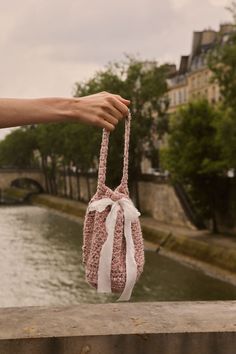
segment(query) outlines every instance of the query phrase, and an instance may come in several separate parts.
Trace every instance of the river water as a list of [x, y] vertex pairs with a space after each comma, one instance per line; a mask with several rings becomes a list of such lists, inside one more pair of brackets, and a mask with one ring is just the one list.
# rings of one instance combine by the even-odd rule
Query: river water
[[[55, 305], [68, 305], [87, 302], [91, 303], [115, 301], [116, 297], [112, 295], [100, 295], [84, 281], [84, 271], [81, 260], [82, 232], [82, 225], [74, 219], [44, 208], [33, 206], [8, 206], [10, 207], [0, 207], [0, 307], [16, 306]], [[131, 301], [214, 300], [236, 300], [236, 287], [225, 282], [213, 278], [200, 271], [157, 253], [150, 251], [146, 251], [146, 257], [145, 270], [133, 293]]]

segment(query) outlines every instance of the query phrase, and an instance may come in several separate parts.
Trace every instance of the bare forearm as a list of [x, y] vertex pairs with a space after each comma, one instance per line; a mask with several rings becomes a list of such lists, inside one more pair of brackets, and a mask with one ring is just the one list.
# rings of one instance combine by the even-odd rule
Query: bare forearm
[[76, 98], [47, 98], [25, 99], [18, 99], [12, 98], [0, 99], [0, 128], [12, 127], [15, 126], [32, 124], [71, 121], [82, 122], [86, 124], [94, 125], [105, 128], [113, 131], [118, 121], [128, 115], [128, 107], [131, 102], [118, 95], [111, 94], [106, 92], [102, 92], [97, 94]]
[[65, 120], [66, 118], [68, 102], [69, 99], [53, 98], [22, 99], [9, 98], [0, 99], [0, 128], [10, 127], [15, 126], [40, 123], [59, 122]]

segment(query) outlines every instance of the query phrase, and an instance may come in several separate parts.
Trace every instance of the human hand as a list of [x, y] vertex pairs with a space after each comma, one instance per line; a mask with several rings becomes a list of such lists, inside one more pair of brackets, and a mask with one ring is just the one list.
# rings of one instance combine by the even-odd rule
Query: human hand
[[128, 115], [128, 107], [131, 101], [125, 99], [118, 95], [105, 92], [94, 94], [87, 96], [75, 98], [75, 104], [71, 106], [70, 115], [73, 121], [78, 120], [87, 124], [95, 125], [100, 127], [105, 128], [109, 131], [113, 131], [118, 122]]

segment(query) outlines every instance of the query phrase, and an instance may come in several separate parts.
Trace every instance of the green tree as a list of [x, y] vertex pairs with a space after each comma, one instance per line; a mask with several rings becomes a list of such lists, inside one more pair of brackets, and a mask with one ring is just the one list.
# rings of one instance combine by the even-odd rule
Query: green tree
[[63, 165], [65, 171], [67, 166], [74, 167], [75, 169], [77, 179], [77, 183], [79, 194], [79, 200], [80, 198], [80, 190], [79, 177], [82, 172], [86, 177], [87, 182], [88, 196], [91, 197], [91, 193], [88, 173], [91, 169], [95, 170], [100, 148], [100, 133], [97, 128], [91, 126], [87, 126], [80, 124], [74, 123], [69, 124], [65, 125], [63, 134], [64, 138]]
[[236, 170], [236, 154], [235, 156], [236, 148], [236, 71], [236, 3], [232, 2], [231, 6], [228, 8], [232, 14], [235, 28], [235, 31], [224, 35], [224, 40], [221, 36], [216, 47], [210, 54], [208, 60], [208, 64], [213, 73], [213, 78], [212, 80], [218, 83], [220, 87], [221, 101], [219, 105], [220, 116], [216, 123], [217, 136], [217, 140], [221, 147], [222, 153], [222, 158], [227, 166], [228, 169], [233, 168]]
[[[157, 118], [165, 116], [167, 107], [167, 102], [163, 101], [163, 96], [166, 91], [166, 78], [169, 72], [169, 65], [159, 65], [154, 62], [146, 62], [131, 58], [126, 58], [128, 59], [120, 63], [115, 63], [109, 64], [105, 70], [99, 72], [90, 80], [84, 83], [77, 83], [75, 89], [75, 96], [81, 96], [103, 91], [115, 92], [132, 101], [130, 109], [133, 117], [132, 124], [132, 131], [130, 143], [130, 167], [129, 174], [131, 185], [137, 186], [137, 180], [141, 172], [141, 162], [144, 155], [148, 152], [149, 156], [152, 155], [153, 150], [155, 150], [153, 138], [156, 132]], [[108, 162], [107, 182], [113, 187], [117, 185], [120, 181], [123, 155], [123, 140], [124, 126], [120, 123], [111, 135]]]
[[60, 164], [61, 156], [63, 156], [64, 148], [64, 138], [63, 134], [64, 124], [62, 123], [58, 124], [50, 123], [52, 124], [38, 125], [35, 129], [36, 143], [38, 151], [41, 157], [41, 165], [45, 176], [47, 193], [57, 194], [57, 174]]
[[[132, 103], [131, 110], [133, 118], [132, 123], [132, 131], [130, 143], [130, 168], [129, 173], [131, 185], [137, 188], [137, 180], [141, 172], [141, 163], [143, 156], [147, 155], [153, 159], [158, 160], [153, 138], [156, 134], [158, 121], [166, 115], [167, 103], [162, 97], [166, 90], [166, 78], [170, 69], [169, 65], [159, 65], [155, 62], [149, 62], [128, 58], [122, 62], [109, 64], [103, 71], [97, 72], [91, 79], [85, 82], [75, 84], [75, 96], [83, 96], [103, 91], [109, 91], [130, 99]], [[64, 176], [72, 167], [81, 172], [85, 173], [96, 167], [96, 162], [99, 156], [102, 131], [96, 128], [74, 123], [64, 123], [62, 124], [51, 124], [35, 126], [32, 130], [32, 145], [28, 146], [27, 139], [22, 138], [15, 153], [14, 141], [17, 140], [24, 130], [17, 130], [12, 137], [11, 148], [7, 146], [8, 155], [4, 152], [3, 147], [9, 145], [7, 141], [2, 143], [2, 158], [9, 162], [23, 166], [29, 165], [35, 149], [40, 157], [43, 171], [46, 179], [47, 191], [57, 195], [58, 185], [58, 171], [64, 170]], [[124, 124], [119, 124], [111, 135], [108, 162], [107, 184], [114, 187], [120, 183], [123, 157], [124, 131]]]
[[35, 135], [33, 130], [28, 128], [23, 128], [14, 130], [6, 136], [4, 140], [0, 142], [0, 166], [12, 166], [20, 168], [32, 167], [38, 164], [34, 156], [34, 151], [36, 147]]
[[231, 108], [227, 108], [219, 107], [219, 118], [215, 121], [216, 133], [216, 139], [218, 144], [221, 148], [221, 158], [224, 163], [226, 170], [233, 169], [236, 171], [236, 118], [235, 113]]
[[209, 55], [208, 63], [210, 68], [213, 73], [213, 80], [219, 84], [220, 88], [220, 92], [222, 100], [222, 104], [227, 107], [232, 107], [234, 110], [236, 107], [236, 67], [235, 63], [236, 59], [236, 33], [228, 34], [228, 39], [226, 43], [224, 43], [220, 40], [216, 47]]
[[213, 107], [205, 100], [190, 102], [187, 106], [179, 110], [175, 115], [171, 117], [169, 141], [168, 148], [162, 152], [163, 163], [171, 173], [173, 180], [182, 184], [188, 192], [195, 207], [203, 218], [207, 219], [211, 218], [213, 222], [213, 231], [217, 232], [216, 214], [217, 208], [217, 195], [219, 183], [219, 179], [224, 173], [226, 166], [221, 157], [221, 149], [216, 137], [217, 128], [216, 123], [219, 119], [219, 113], [217, 109]]

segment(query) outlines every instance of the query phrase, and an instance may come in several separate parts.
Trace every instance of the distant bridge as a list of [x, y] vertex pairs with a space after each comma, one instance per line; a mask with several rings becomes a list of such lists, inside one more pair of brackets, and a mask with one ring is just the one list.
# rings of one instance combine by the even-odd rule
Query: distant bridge
[[12, 186], [19, 186], [23, 184], [30, 184], [36, 188], [40, 191], [46, 190], [45, 189], [45, 178], [41, 170], [37, 169], [28, 169], [0, 168], [0, 189], [2, 189], [3, 190]]

